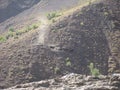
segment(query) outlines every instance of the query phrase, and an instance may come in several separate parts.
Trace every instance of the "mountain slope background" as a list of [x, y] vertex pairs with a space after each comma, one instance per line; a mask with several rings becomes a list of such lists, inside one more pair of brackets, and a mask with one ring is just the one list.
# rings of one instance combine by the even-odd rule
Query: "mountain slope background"
[[[78, 4], [78, 2], [79, 0], [52, 0], [51, 1], [47, 0], [21, 0], [22, 1], [16, 0], [10, 0], [10, 1], [8, 0], [4, 1], [6, 0], [1, 0], [2, 3], [0, 3], [1, 8], [0, 9], [0, 18], [1, 16], [0, 20], [1, 24], [0, 22], [0, 33], [2, 33], [9, 29], [9, 27], [21, 28], [20, 27], [20, 26], [22, 27], [23, 26], [31, 24], [29, 23], [31, 22], [38, 17], [42, 16], [40, 15], [42, 14], [46, 15], [47, 11], [48, 12], [59, 10], [66, 9]], [[85, 0], [87, 1], [89, 0]], [[83, 2], [85, 2], [84, 0]]]
[[26, 0], [0, 0], [0, 22], [2, 22], [9, 18], [14, 16], [27, 9], [38, 3], [40, 0], [28, 0], [30, 1]]
[[[101, 74], [118, 73], [120, 72], [120, 59], [119, 61], [120, 55], [120, 30], [119, 32], [120, 26], [120, 22], [119, 18], [120, 12], [119, 7], [120, 1], [118, 0], [104, 0], [99, 2], [88, 4], [80, 9], [79, 7], [74, 9], [69, 13], [68, 12], [64, 14], [57, 19], [54, 20], [57, 20], [49, 25], [43, 24], [43, 25], [48, 27], [46, 28], [41, 28], [41, 27], [31, 31], [19, 36], [17, 39], [11, 38], [5, 42], [0, 44], [0, 84], [1, 88], [3, 88], [23, 83], [31, 82], [61, 76], [71, 72], [89, 75], [90, 73], [88, 66], [92, 61], [95, 65], [95, 67], [99, 69]], [[39, 14], [37, 14], [38, 7], [37, 6], [33, 6], [34, 9], [31, 8], [25, 11], [13, 18], [13, 17], [1, 23], [1, 27], [4, 27], [4, 32], [2, 28], [2, 33], [7, 31], [4, 26], [4, 24], [7, 25], [8, 23], [19, 28], [20, 28], [21, 23], [26, 23], [28, 24], [23, 24], [23, 26], [33, 23], [37, 20], [39, 21], [38, 19]], [[41, 33], [41, 29], [45, 29], [44, 39], [44, 43], [38, 43]], [[23, 18], [24, 17], [28, 17], [32, 11], [30, 10], [33, 10], [33, 12], [36, 12], [35, 15], [37, 18], [33, 18], [30, 23], [30, 19]], [[16, 21], [20, 23], [16, 25]], [[17, 19], [21, 17], [22, 17], [22, 19]], [[44, 22], [45, 21], [47, 19], [43, 19]], [[35, 11], [35, 7], [37, 7], [36, 9]], [[9, 25], [8, 28], [10, 27]]]

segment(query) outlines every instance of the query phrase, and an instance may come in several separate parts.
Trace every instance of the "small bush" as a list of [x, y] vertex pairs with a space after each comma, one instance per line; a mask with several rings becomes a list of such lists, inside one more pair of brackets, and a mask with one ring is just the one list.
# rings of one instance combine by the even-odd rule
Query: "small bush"
[[47, 16], [48, 20], [52, 20], [53, 18], [61, 16], [61, 14], [57, 12], [51, 12], [53, 13], [48, 13]]
[[6, 39], [10, 39], [9, 38], [14, 36], [14, 33], [12, 32], [8, 32], [6, 35]]
[[39, 26], [34, 24], [32, 27], [33, 29], [37, 29], [38, 27]]
[[9, 30], [10, 32], [14, 32], [15, 31], [14, 28], [10, 28]]
[[66, 58], [66, 66], [70, 66], [69, 67], [71, 66], [71, 62], [69, 58]]
[[96, 68], [94, 68], [94, 64], [92, 63], [91, 62], [89, 66], [88, 66], [92, 75], [93, 76], [98, 77], [100, 74], [99, 70]]
[[60, 69], [57, 67], [54, 68], [54, 73], [57, 74], [59, 73]]
[[24, 33], [20, 30], [16, 31], [16, 33], [17, 37], [18, 35], [22, 35]]
[[28, 31], [32, 30], [32, 27], [29, 26], [25, 29]]
[[0, 42], [5, 42], [6, 40], [7, 39], [3, 36], [0, 36]]

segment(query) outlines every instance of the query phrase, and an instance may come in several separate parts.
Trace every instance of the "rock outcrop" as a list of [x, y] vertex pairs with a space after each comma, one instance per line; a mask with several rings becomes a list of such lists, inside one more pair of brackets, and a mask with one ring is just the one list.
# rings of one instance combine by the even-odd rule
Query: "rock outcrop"
[[62, 77], [55, 78], [53, 79], [47, 80], [36, 82], [25, 84], [23, 84], [17, 85], [8, 89], [4, 89], [7, 90], [120, 90], [120, 74], [116, 74], [115, 76], [115, 74], [112, 76], [107, 76], [101, 75], [98, 77], [97, 78], [92, 76], [87, 76], [78, 74], [70, 73], [72, 74], [68, 74]]

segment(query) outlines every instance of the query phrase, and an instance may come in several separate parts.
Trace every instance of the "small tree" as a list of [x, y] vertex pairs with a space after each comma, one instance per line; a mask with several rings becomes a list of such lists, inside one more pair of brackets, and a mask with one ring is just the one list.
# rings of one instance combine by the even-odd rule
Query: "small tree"
[[92, 76], [98, 77], [100, 74], [99, 69], [95, 68], [94, 69], [94, 64], [92, 63], [91, 62], [89, 66], [88, 66], [90, 70]]

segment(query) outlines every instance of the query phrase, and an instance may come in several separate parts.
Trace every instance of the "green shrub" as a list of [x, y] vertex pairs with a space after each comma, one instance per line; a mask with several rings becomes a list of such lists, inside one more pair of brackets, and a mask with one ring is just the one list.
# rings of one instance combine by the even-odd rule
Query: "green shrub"
[[6, 35], [6, 39], [10, 39], [9, 38], [14, 36], [14, 33], [12, 32], [8, 32]]
[[17, 37], [18, 35], [22, 35], [24, 33], [20, 30], [16, 31], [16, 33]]
[[32, 30], [32, 27], [29, 26], [25, 29], [28, 31]]
[[92, 76], [98, 77], [100, 74], [99, 69], [95, 68], [94, 69], [94, 64], [92, 63], [91, 62], [89, 66], [88, 66], [90, 70]]
[[14, 28], [10, 28], [9, 30], [10, 32], [14, 32], [15, 31]]
[[66, 66], [71, 66], [71, 62], [69, 58], [66, 58]]
[[34, 24], [32, 27], [33, 29], [37, 29], [39, 26]]
[[52, 20], [53, 18], [61, 16], [61, 14], [57, 12], [50, 12], [52, 13], [48, 13], [47, 16], [48, 20]]
[[0, 42], [5, 42], [6, 40], [7, 39], [3, 36], [0, 36]]
[[60, 69], [57, 67], [54, 68], [54, 72], [55, 74], [59, 73]]

